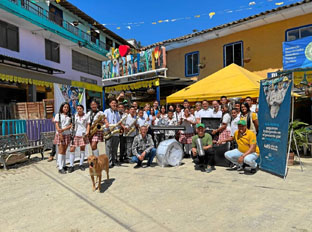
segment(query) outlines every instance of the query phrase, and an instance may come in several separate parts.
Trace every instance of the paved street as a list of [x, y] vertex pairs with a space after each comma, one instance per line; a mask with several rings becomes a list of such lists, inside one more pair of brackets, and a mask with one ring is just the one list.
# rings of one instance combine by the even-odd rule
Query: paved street
[[102, 184], [102, 193], [92, 192], [88, 170], [84, 171], [78, 170], [71, 174], [61, 175], [57, 173], [56, 162], [49, 163], [33, 156], [32, 161], [8, 171], [0, 170], [1, 195], [0, 220], [0, 231], [6, 232], [13, 231], [60, 231], [76, 232], [99, 231], [207, 231], [294, 231], [306, 232], [312, 231], [312, 189], [311, 185], [312, 171], [312, 158], [304, 158], [304, 172], [300, 171], [299, 165], [291, 167], [286, 181], [273, 175], [260, 171], [254, 175], [247, 175], [221, 167], [209, 174], [194, 170], [194, 166], [190, 159], [183, 160], [184, 164], [180, 167], [168, 168], [155, 167], [140, 169], [133, 169], [134, 164], [125, 164], [121, 167], [111, 168], [110, 179]]

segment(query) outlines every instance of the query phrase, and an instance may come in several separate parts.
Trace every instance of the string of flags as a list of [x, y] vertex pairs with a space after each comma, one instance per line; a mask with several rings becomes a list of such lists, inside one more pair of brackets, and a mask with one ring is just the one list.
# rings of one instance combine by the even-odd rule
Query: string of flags
[[217, 15], [227, 14], [255, 9], [256, 8], [258, 8], [272, 4], [279, 7], [284, 5], [289, 4], [292, 2], [298, 2], [298, 0], [283, 0], [285, 1], [277, 0], [263, 0], [261, 1], [250, 1], [247, 5], [243, 5], [236, 9], [227, 9], [220, 11], [212, 11], [205, 13], [189, 16], [179, 18], [161, 19], [150, 22], [143, 22], [145, 21], [135, 22], [122, 23], [118, 24], [114, 23], [108, 24], [110, 23], [105, 23], [102, 25], [106, 26], [110, 26], [111, 28], [115, 27], [118, 30], [125, 29], [130, 30], [136, 27], [137, 27], [148, 24], [155, 25], [166, 23], [170, 23], [179, 21], [184, 20], [198, 19], [206, 17], [209, 17], [210, 20]]

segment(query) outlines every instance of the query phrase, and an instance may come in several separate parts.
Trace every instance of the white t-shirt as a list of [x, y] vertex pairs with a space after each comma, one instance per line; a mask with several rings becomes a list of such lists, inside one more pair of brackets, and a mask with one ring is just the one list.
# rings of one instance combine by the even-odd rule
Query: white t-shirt
[[199, 111], [195, 111], [194, 115], [197, 120], [197, 118], [201, 118], [200, 115], [200, 109]]
[[77, 112], [75, 115], [75, 120], [74, 127], [75, 125], [74, 131], [75, 129], [75, 135], [81, 137], [85, 135], [86, 133], [86, 131], [88, 123], [90, 123], [90, 120], [87, 114], [82, 115], [84, 116], [79, 116]]
[[253, 104], [250, 108], [251, 113], [252, 112], [256, 112], [256, 108], [257, 108], [256, 104]]
[[137, 118], [137, 124], [140, 126], [138, 127], [144, 126], [142, 125], [149, 126], [150, 125], [143, 116], [142, 118], [140, 117]]
[[234, 136], [235, 131], [238, 130], [238, 122], [240, 119], [240, 118], [238, 115], [236, 118], [232, 120], [230, 125], [231, 129], [231, 136]]
[[[175, 118], [169, 119], [168, 117], [167, 119], [168, 125], [172, 126], [176, 126], [177, 124], [177, 122]], [[165, 133], [166, 136], [175, 136], [175, 131], [173, 130], [166, 130]]]
[[175, 112], [174, 113], [173, 117], [176, 118], [177, 122], [180, 122], [180, 120], [183, 114], [182, 113], [182, 112], [179, 113]]
[[206, 109], [202, 109], [197, 113], [197, 117], [195, 118], [201, 118], [199, 119], [204, 118], [211, 118], [212, 116], [212, 110], [210, 109], [204, 110]]
[[[136, 120], [136, 116], [133, 117], [129, 114], [128, 113], [126, 120], [125, 118], [124, 125], [125, 127], [130, 129], [135, 126], [136, 123], [134, 123]], [[128, 136], [132, 137], [136, 136], [136, 130], [135, 130], [130, 134]], [[126, 133], [123, 134], [126, 135]]]
[[213, 109], [211, 112], [211, 118], [222, 118], [222, 111], [218, 110], [216, 113]]
[[[59, 123], [60, 130], [61, 129], [63, 129], [67, 127], [71, 124], [71, 118], [67, 115], [62, 114], [60, 115], [59, 113], [55, 115], [54, 121]], [[71, 133], [70, 130], [67, 130], [61, 133], [64, 135], [69, 135]], [[57, 130], [56, 133], [58, 134]], [[61, 119], [61, 123], [60, 121]]]
[[227, 124], [226, 130], [229, 130], [230, 132], [231, 128], [231, 124], [230, 126], [231, 118], [231, 117], [229, 113], [227, 113], [223, 116], [222, 123]]
[[189, 122], [184, 121], [184, 119], [188, 119], [187, 120], [192, 122], [195, 123], [195, 117], [192, 115], [190, 115], [187, 117], [186, 118], [184, 114], [182, 117], [182, 124], [180, 125], [185, 126], [186, 129], [182, 132], [185, 133], [194, 133], [193, 125]]

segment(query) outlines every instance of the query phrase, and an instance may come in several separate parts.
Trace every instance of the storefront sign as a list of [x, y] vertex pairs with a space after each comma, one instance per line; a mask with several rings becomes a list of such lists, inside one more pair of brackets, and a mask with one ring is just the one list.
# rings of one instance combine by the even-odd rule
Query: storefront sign
[[309, 36], [304, 38], [292, 41], [286, 42], [283, 43], [283, 66], [284, 70], [290, 70], [300, 68], [305, 68], [312, 67], [312, 36]]
[[259, 133], [257, 137], [260, 150], [260, 168], [267, 171], [281, 176], [285, 175], [287, 155], [288, 131], [291, 103], [291, 96], [292, 82], [290, 77], [278, 77], [267, 80], [262, 80], [260, 85], [259, 108], [258, 116], [259, 120]]

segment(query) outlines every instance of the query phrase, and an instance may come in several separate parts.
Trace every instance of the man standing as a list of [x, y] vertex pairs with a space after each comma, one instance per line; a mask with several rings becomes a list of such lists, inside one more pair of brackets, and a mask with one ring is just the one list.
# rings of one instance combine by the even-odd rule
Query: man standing
[[[125, 158], [126, 154], [125, 153], [125, 147], [126, 141], [124, 136], [123, 135], [123, 130], [121, 127], [121, 130], [119, 134], [120, 144], [120, 149], [119, 162], [121, 163], [126, 161]], [[124, 113], [125, 109], [125, 108], [123, 103], [119, 103], [118, 105], [118, 109], [119, 117], [122, 118], [126, 117], [127, 116], [125, 112]]]
[[137, 120], [136, 112], [134, 107], [132, 106], [131, 105], [128, 116], [127, 117], [124, 122], [123, 127], [124, 132], [124, 136], [126, 140], [126, 158], [129, 159], [131, 155], [131, 149], [134, 138], [136, 136]]
[[[106, 152], [109, 158], [109, 167], [112, 168], [116, 163], [117, 154], [118, 146], [120, 141], [119, 138], [119, 134], [113, 134], [110, 138], [105, 140], [105, 142]], [[120, 120], [120, 115], [118, 111], [117, 110], [117, 100], [115, 99], [111, 99], [109, 104], [110, 108], [105, 110], [104, 113], [105, 117], [105, 126], [107, 130], [111, 124], [117, 124]]]
[[213, 115], [210, 117], [215, 118], [222, 118], [222, 110], [221, 112], [220, 107], [218, 101], [213, 101], [212, 103], [213, 109], [211, 113]]
[[247, 102], [249, 106], [250, 110], [250, 111], [255, 113], [256, 111], [256, 107], [257, 109], [256, 105], [253, 104], [253, 102], [252, 98], [248, 96], [248, 97], [245, 98], [245, 102]]
[[211, 118], [212, 116], [212, 111], [213, 110], [209, 109], [209, 104], [207, 100], [203, 100], [202, 103], [202, 108], [196, 115], [196, 121], [197, 123], [201, 123], [201, 118]]
[[132, 158], [132, 162], [138, 164], [133, 168], [138, 168], [142, 167], [142, 163], [144, 159], [147, 159], [147, 166], [148, 168], [151, 164], [153, 160], [156, 155], [156, 149], [154, 148], [154, 144], [151, 135], [147, 134], [147, 128], [145, 125], [140, 127], [140, 134], [135, 137], [132, 146], [132, 154], [134, 155]]
[[[205, 133], [205, 125], [201, 123], [196, 125], [196, 127], [197, 135], [193, 136], [192, 139], [192, 153], [193, 157], [199, 156], [198, 157], [199, 161], [199, 165], [202, 167], [205, 172], [209, 173], [213, 170], [215, 169], [214, 166], [214, 152], [212, 148], [213, 144], [211, 135], [207, 133]], [[202, 147], [200, 148], [199, 146], [198, 139], [200, 139]], [[204, 154], [201, 154], [200, 150], [199, 149], [203, 150]]]
[[229, 138], [224, 142], [235, 140], [238, 146], [238, 149], [231, 150], [225, 153], [225, 158], [232, 162], [232, 163], [236, 165], [237, 170], [243, 170], [243, 163], [248, 164], [251, 168], [250, 172], [255, 173], [257, 169], [257, 165], [256, 161], [259, 156], [259, 148], [257, 145], [256, 137], [255, 133], [247, 129], [247, 124], [245, 120], [240, 120], [238, 123], [238, 130], [234, 133], [234, 137]]
[[138, 113], [138, 104], [135, 100], [132, 104], [132, 105], [134, 108], [136, 113]]

